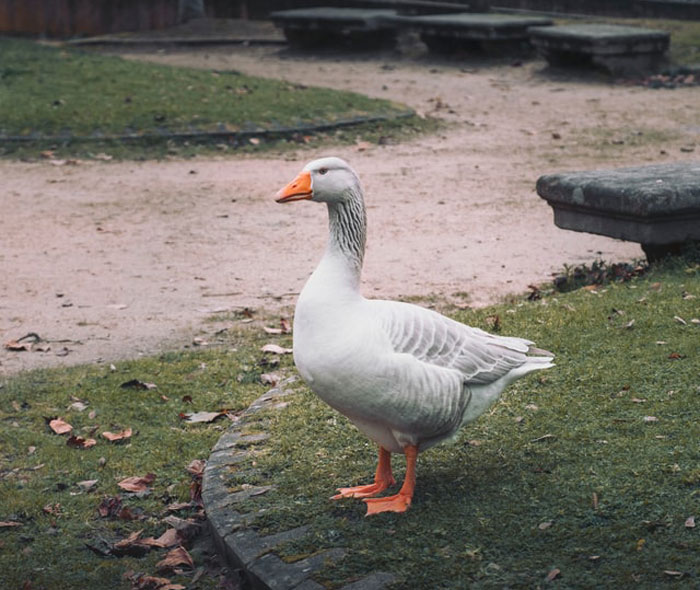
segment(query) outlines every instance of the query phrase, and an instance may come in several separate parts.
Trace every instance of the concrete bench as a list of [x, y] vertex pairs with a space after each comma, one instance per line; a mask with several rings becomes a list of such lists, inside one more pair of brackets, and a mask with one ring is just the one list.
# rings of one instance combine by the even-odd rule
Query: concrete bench
[[395, 10], [327, 7], [313, 7], [271, 12], [270, 17], [274, 24], [283, 29], [286, 38], [291, 45], [302, 48], [310, 48], [324, 46], [338, 46], [348, 49], [369, 49], [394, 46], [397, 35], [397, 25], [389, 21], [389, 17], [393, 17], [397, 14]]
[[550, 65], [563, 67], [586, 65], [600, 67], [614, 75], [627, 76], [643, 75], [657, 70], [665, 64], [665, 54], [670, 44], [670, 33], [663, 31], [636, 27], [602, 24], [573, 24], [548, 27], [537, 27], [530, 29], [530, 39]]
[[602, 170], [546, 175], [539, 178], [536, 185], [537, 192], [553, 208], [555, 224], [560, 228], [593, 233], [640, 243], [650, 262], [671, 254], [677, 254], [685, 243], [697, 241], [700, 246], [700, 163], [686, 162], [607, 170]]
[[505, 49], [518, 48], [529, 45], [528, 28], [536, 26], [545, 27], [552, 24], [552, 20], [548, 18], [486, 13], [456, 13], [393, 17], [391, 20], [403, 27], [417, 31], [420, 35], [421, 39], [428, 47], [430, 51], [438, 53], [451, 53], [464, 50]]

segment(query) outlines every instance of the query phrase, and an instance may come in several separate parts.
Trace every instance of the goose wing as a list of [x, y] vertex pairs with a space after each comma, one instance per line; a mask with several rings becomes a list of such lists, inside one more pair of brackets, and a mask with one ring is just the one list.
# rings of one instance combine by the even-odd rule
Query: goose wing
[[[377, 300], [373, 302], [377, 319], [389, 340], [394, 352], [411, 355], [421, 362], [438, 367], [453, 369], [460, 372], [465, 384], [490, 384], [531, 361], [551, 362], [550, 353], [532, 348], [533, 342], [522, 338], [497, 336], [452, 320], [434, 311], [403, 302]], [[529, 352], [540, 353], [542, 357], [527, 356]]]

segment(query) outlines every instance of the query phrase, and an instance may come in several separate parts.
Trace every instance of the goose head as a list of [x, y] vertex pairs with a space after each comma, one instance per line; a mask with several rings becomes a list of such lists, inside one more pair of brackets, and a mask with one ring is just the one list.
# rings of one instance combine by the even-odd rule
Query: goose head
[[302, 200], [311, 200], [317, 202], [324, 202], [330, 205], [345, 202], [356, 198], [361, 194], [359, 181], [356, 174], [345, 161], [337, 157], [326, 157], [309, 162], [296, 177], [276, 194], [276, 202], [285, 203]]

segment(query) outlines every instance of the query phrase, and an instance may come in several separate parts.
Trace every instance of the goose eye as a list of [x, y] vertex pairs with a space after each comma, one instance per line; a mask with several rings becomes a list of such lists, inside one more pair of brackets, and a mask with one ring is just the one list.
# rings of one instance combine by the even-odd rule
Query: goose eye
[[319, 168], [318, 172], [320, 175], [324, 175], [328, 172], [328, 168], [323, 167], [325, 168]]

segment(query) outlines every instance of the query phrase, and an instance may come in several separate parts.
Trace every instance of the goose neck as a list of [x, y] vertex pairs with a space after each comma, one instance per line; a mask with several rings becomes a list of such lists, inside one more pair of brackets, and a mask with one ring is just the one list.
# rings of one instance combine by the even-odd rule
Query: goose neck
[[364, 257], [366, 236], [366, 212], [361, 196], [357, 198], [328, 204], [329, 222], [329, 237], [326, 256], [342, 260], [345, 265], [356, 274], [359, 279]]

